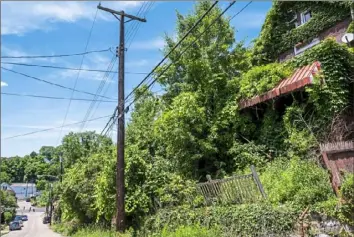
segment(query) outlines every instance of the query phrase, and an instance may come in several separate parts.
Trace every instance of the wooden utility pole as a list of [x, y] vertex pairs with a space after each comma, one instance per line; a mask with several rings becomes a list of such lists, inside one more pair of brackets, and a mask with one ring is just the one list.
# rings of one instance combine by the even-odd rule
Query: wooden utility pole
[[[125, 40], [124, 31], [125, 17], [129, 18], [128, 22], [133, 20], [137, 20], [142, 22], [146, 22], [146, 20], [138, 17], [127, 14], [123, 11], [117, 11], [107, 8], [103, 7], [99, 4], [97, 9], [103, 10], [112, 14], [120, 21], [120, 41], [118, 49], [119, 64], [118, 83], [118, 122], [117, 145], [117, 154], [116, 177], [116, 231], [125, 232], [125, 197], [124, 174], [124, 167], [125, 169], [124, 160], [125, 131], [125, 122], [124, 109], [125, 105], [124, 100], [124, 66]], [[117, 15], [121, 16], [118, 19]]]

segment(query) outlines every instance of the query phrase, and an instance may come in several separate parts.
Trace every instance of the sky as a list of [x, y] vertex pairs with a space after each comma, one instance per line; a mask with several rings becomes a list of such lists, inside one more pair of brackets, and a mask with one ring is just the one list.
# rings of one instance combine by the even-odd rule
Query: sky
[[[70, 2], [66, 1], [44, 2], [5, 2], [1, 1], [1, 56], [17, 56], [69, 54], [85, 52], [86, 45], [95, 16], [98, 2]], [[101, 132], [109, 118], [105, 118], [87, 122], [84, 127], [80, 124], [56, 129], [10, 139], [5, 139], [8, 137], [61, 126], [65, 119], [65, 124], [83, 121], [91, 104], [90, 101], [53, 100], [40, 98], [24, 97], [19, 97], [1, 94], [1, 157], [23, 156], [39, 149], [43, 146], [59, 146], [62, 138], [71, 131], [75, 132], [87, 130]], [[130, 14], [137, 15], [140, 9], [146, 9], [141, 16], [146, 18], [147, 22], [138, 24], [131, 21], [125, 25], [126, 31], [125, 92], [126, 96], [144, 78], [144, 74], [131, 74], [150, 72], [163, 57], [162, 50], [164, 46], [163, 35], [167, 34], [173, 36], [176, 25], [176, 10], [183, 14], [192, 12], [195, 1], [171, 1], [147, 3], [140, 1], [121, 1], [109, 2], [101, 1], [102, 6], [124, 11]], [[96, 94], [105, 77], [103, 72], [74, 71], [6, 64], [6, 62], [55, 66], [60, 67], [80, 68], [82, 62], [82, 69], [92, 69], [107, 70], [114, 56], [114, 52], [119, 38], [119, 23], [110, 13], [98, 11], [89, 42], [87, 46], [87, 51], [91, 51], [111, 48], [113, 52], [109, 51], [89, 54], [82, 56], [51, 58], [31, 58], [9, 59], [2, 58], [1, 63], [2, 67], [74, 89], [76, 81], [76, 89]], [[51, 85], [1, 69], [1, 93], [10, 93], [40, 95], [56, 97], [93, 99], [95, 96], [75, 92], [72, 97], [72, 91]], [[271, 2], [254, 2], [231, 21], [231, 25], [236, 28], [236, 41], [244, 40], [248, 44], [258, 36], [266, 14], [271, 6]], [[111, 115], [116, 105], [111, 102], [96, 102], [87, 118], [93, 118]], [[112, 99], [117, 99], [117, 74], [110, 74], [100, 93]], [[248, 1], [239, 1], [225, 15], [232, 16], [246, 5]], [[218, 6], [224, 8], [230, 3], [221, 1]], [[152, 90], [157, 92], [162, 89], [156, 84]], [[112, 70], [118, 70], [116, 61]], [[134, 38], [131, 34], [138, 27]]]

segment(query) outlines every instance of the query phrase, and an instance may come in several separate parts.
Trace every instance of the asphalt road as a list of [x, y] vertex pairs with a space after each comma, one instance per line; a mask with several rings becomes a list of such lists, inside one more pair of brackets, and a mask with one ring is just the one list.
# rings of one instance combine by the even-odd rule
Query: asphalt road
[[[24, 222], [24, 228], [23, 226], [21, 230], [12, 231], [3, 237], [62, 237], [62, 236], [54, 232], [49, 228], [48, 224], [44, 224], [42, 223], [42, 219], [44, 215], [44, 209], [37, 209], [35, 206], [35, 212], [31, 211], [30, 213], [29, 211], [30, 205], [31, 204], [23, 201], [19, 201], [21, 202], [18, 202], [19, 207], [17, 210], [17, 214], [22, 215], [22, 214], [27, 215], [28, 215], [28, 221]], [[25, 209], [22, 208], [25, 207]]]

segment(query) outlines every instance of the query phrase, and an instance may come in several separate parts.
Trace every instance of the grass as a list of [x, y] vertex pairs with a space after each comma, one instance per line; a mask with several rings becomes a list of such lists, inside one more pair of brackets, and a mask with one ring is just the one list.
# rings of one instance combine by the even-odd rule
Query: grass
[[2, 225], [1, 230], [1, 236], [5, 235], [5, 234], [9, 233], [9, 226], [5, 226], [4, 230], [3, 228], [2, 230], [3, 226]]
[[121, 234], [114, 232], [116, 231], [102, 230], [90, 228], [85, 228], [87, 229], [82, 229], [75, 233], [72, 237], [131, 237], [131, 235], [127, 233], [128, 234]]

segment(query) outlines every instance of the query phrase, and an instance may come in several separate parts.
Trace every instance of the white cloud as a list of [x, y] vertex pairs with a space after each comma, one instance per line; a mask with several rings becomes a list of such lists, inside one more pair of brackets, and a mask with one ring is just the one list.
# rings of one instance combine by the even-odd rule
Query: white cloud
[[[5, 2], [1, 1], [1, 30], [3, 35], [15, 34], [16, 35], [22, 35], [28, 32], [36, 30], [50, 30], [52, 26], [47, 23], [64, 22], [72, 23], [82, 19], [87, 20], [93, 19], [97, 8], [96, 2], [59, 1], [47, 2], [38, 1], [36, 2]], [[144, 2], [136, 1], [119, 1], [115, 2], [104, 2], [104, 7], [111, 7], [118, 10], [126, 10], [135, 8], [141, 5]], [[103, 20], [116, 20], [108, 14], [102, 14], [101, 11], [98, 15], [98, 19]]]
[[9, 85], [5, 82], [1, 81], [1, 87], [4, 87]]
[[159, 37], [158, 38], [150, 40], [142, 41], [133, 42], [130, 48], [130, 49], [139, 50], [153, 50], [158, 49], [162, 50], [165, 45], [165, 42], [163, 38]]

